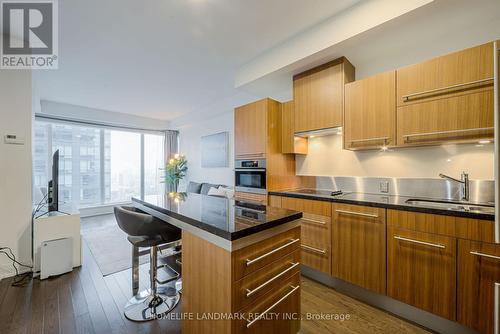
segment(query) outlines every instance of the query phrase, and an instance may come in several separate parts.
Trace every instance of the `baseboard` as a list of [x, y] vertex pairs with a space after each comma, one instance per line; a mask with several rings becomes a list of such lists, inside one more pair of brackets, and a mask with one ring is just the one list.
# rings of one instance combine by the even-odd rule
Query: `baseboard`
[[111, 214], [114, 212], [114, 207], [118, 205], [129, 205], [129, 206], [133, 203], [129, 202], [125, 202], [123, 203], [116, 203], [107, 205], [103, 205], [91, 207], [81, 208], [79, 210], [80, 213], [80, 217], [84, 218], [85, 217], [90, 217], [102, 215]]
[[[15, 271], [11, 270], [12, 271], [8, 271], [1, 273], [0, 274], [0, 281], [7, 278], [14, 277], [15, 275]], [[23, 274], [28, 272], [32, 272], [33, 271], [29, 268], [21, 268], [23, 269], [19, 269], [19, 274]]]
[[302, 275], [319, 282], [334, 289], [339, 292], [378, 308], [386, 311], [407, 320], [439, 333], [446, 334], [477, 334], [477, 332], [456, 322], [443, 318], [401, 302], [386, 296], [375, 293], [333, 277], [306, 266], [301, 265], [301, 271]]

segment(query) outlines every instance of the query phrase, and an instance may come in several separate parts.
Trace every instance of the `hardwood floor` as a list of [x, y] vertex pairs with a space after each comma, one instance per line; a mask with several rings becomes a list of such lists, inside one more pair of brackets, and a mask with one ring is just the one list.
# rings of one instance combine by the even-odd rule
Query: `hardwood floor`
[[[65, 275], [41, 281], [37, 279], [32, 280], [26, 287], [10, 287], [11, 279], [0, 280], [0, 333], [32, 333], [47, 334], [58, 333], [97, 334], [102, 333], [125, 334], [180, 333], [180, 320], [166, 319], [144, 323], [137, 323], [126, 320], [122, 312], [122, 308], [131, 294], [130, 270], [103, 277], [88, 247], [84, 243], [84, 265]], [[305, 318], [307, 313], [340, 314], [349, 315], [349, 320], [303, 320], [301, 332], [305, 334], [338, 333], [429, 333], [423, 329], [382, 311], [350, 298], [311, 280], [302, 278], [302, 312]], [[147, 267], [143, 265], [141, 269], [141, 290], [146, 288], [147, 276]], [[181, 312], [180, 303], [173, 312]]]

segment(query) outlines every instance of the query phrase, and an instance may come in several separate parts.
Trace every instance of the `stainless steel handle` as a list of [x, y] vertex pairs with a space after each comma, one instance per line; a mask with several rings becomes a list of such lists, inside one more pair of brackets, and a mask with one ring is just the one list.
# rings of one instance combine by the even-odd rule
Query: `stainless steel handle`
[[482, 84], [492, 81], [494, 81], [494, 78], [486, 78], [488, 79], [484, 79], [457, 84], [439, 88], [434, 89], [406, 95], [402, 96], [402, 97], [405, 102], [411, 100], [409, 99], [413, 99], [417, 98], [422, 95], [428, 95], [430, 94], [431, 96], [439, 93], [445, 90], [461, 88], [465, 86], [473, 85]]
[[264, 258], [277, 252], [291, 245], [300, 241], [300, 239], [291, 239], [289, 242], [264, 254], [256, 258], [252, 259], [246, 259], [246, 265], [248, 266], [263, 259]]
[[252, 320], [247, 320], [247, 324], [246, 327], [249, 328], [258, 321], [262, 318], [274, 308], [282, 302], [297, 290], [301, 287], [299, 286], [289, 286], [293, 289], [281, 298], [264, 311], [257, 316], [257, 317]]
[[482, 257], [491, 258], [491, 259], [500, 260], [500, 256], [491, 255], [489, 254], [483, 253], [476, 251], [470, 251], [470, 254]]
[[373, 138], [369, 138], [363, 139], [352, 140], [350, 141], [351, 145], [353, 143], [365, 142], [370, 141], [382, 141], [383, 139], [384, 143], [391, 138], [388, 137], [377, 137]]
[[476, 131], [485, 131], [494, 130], [494, 127], [487, 127], [483, 128], [479, 128], [461, 129], [445, 131], [440, 131], [425, 133], [419, 133], [403, 135], [402, 136], [405, 140], [406, 142], [409, 138], [414, 137], [422, 137], [434, 135], [444, 135], [458, 133], [464, 133]]
[[301, 247], [307, 250], [308, 250], [318, 253], [322, 254], [326, 254], [326, 250], [324, 249], [320, 249], [306, 245], [302, 244]]
[[412, 239], [407, 238], [395, 235], [394, 238], [395, 239], [412, 243], [429, 246], [432, 247], [444, 249], [446, 248], [444, 245], [440, 244], [432, 243], [418, 240]]
[[257, 292], [266, 286], [293, 269], [300, 265], [300, 263], [296, 262], [298, 263], [291, 263], [292, 265], [286, 269], [268, 280], [257, 287], [251, 290], [250, 289], [246, 289], [247, 293], [246, 292], [246, 297], [249, 297]]
[[301, 219], [304, 221], [313, 223], [322, 225], [326, 225], [326, 222], [318, 220], [302, 217]]
[[356, 212], [344, 210], [336, 210], [336, 212], [341, 214], [352, 215], [365, 217], [372, 218], [379, 218], [379, 216], [374, 214], [369, 214]]
[[500, 88], [499, 67], [498, 60], [500, 53], [500, 46], [495, 40], [494, 45], [494, 56], [493, 54], [494, 62], [494, 124], [495, 128], [494, 135], [494, 150], [495, 152], [494, 157], [495, 173], [494, 171], [495, 189], [495, 242], [500, 244], [500, 188], [499, 173], [500, 133], [500, 118], [499, 111]]
[[238, 167], [234, 169], [236, 172], [264, 172], [267, 170], [264, 168], [238, 168]]
[[500, 334], [500, 321], [499, 317], [500, 291], [500, 283], [495, 283], [494, 286], [494, 334]]

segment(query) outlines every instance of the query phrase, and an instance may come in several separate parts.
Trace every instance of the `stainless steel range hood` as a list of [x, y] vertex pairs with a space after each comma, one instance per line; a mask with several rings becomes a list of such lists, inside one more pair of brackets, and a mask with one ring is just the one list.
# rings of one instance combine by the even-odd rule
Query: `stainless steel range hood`
[[299, 132], [294, 132], [294, 136], [298, 137], [307, 138], [319, 137], [323, 136], [336, 135], [342, 135], [342, 127], [334, 127], [332, 128], [327, 128], [315, 130]]

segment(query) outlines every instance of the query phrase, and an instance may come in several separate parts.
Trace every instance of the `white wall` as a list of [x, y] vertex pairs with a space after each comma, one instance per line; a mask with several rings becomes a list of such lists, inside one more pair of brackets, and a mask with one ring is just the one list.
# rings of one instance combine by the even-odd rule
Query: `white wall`
[[[0, 200], [0, 247], [10, 247], [20, 262], [31, 265], [31, 182], [32, 174], [31, 151], [32, 99], [32, 89], [31, 72], [24, 70], [0, 70]], [[10, 261], [4, 255], [0, 255], [0, 279], [13, 274], [13, 269]], [[6, 145], [3, 137], [8, 134], [14, 134], [25, 139], [24, 145]]]
[[[206, 182], [217, 184], [222, 184], [234, 186], [234, 175], [233, 171], [234, 165], [234, 120], [233, 111], [232, 109], [208, 119], [199, 119], [191, 123], [178, 128], [180, 137], [180, 152], [185, 155], [188, 161], [188, 172], [185, 181]], [[209, 135], [225, 131], [229, 132], [229, 166], [226, 168], [201, 168], [201, 153], [200, 148], [201, 136]]]
[[74, 105], [43, 100], [42, 99], [40, 112], [45, 115], [59, 117], [72, 120], [96, 122], [108, 125], [114, 125], [152, 130], [164, 130], [169, 129], [170, 123], [167, 121], [132, 115], [130, 114], [120, 113]]
[[396, 149], [385, 151], [369, 151], [355, 152], [342, 149], [342, 137], [337, 135], [328, 136], [312, 138], [309, 139], [309, 150], [307, 156], [297, 156], [296, 160], [297, 174], [302, 175], [327, 176], [358, 176], [381, 177], [424, 177], [437, 178], [439, 173], [442, 173], [458, 177], [462, 171], [469, 172], [471, 179], [494, 180], [494, 144], [481, 145], [475, 144], [448, 145], [412, 148]]

